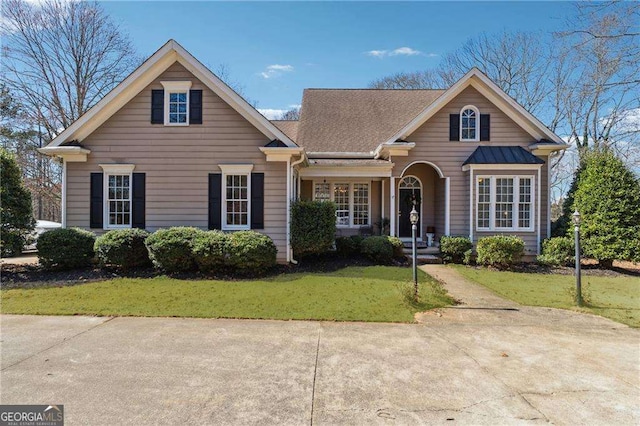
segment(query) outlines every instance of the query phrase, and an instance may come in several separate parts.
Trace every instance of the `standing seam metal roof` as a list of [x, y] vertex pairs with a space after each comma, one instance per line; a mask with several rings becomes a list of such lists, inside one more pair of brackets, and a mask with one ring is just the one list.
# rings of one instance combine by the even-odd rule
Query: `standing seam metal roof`
[[473, 164], [544, 164], [545, 161], [535, 156], [520, 146], [480, 146], [468, 157], [462, 165]]

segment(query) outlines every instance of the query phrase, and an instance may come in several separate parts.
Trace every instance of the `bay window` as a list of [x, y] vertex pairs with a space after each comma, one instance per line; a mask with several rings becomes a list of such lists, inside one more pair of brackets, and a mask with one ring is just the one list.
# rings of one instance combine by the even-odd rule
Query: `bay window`
[[495, 231], [493, 230], [533, 231], [533, 210], [532, 205], [533, 195], [533, 176], [478, 176], [476, 180], [476, 226], [478, 230]]

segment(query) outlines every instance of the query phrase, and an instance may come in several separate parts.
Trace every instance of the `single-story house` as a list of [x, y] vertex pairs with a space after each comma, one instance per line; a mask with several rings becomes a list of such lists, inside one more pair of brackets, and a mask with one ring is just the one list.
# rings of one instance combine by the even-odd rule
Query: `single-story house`
[[42, 152], [63, 159], [62, 226], [89, 229], [99, 233], [118, 228], [139, 227], [152, 231], [169, 226], [191, 226], [228, 231], [254, 229], [271, 237], [278, 248], [278, 261], [290, 262], [295, 256], [290, 247], [290, 201], [297, 199], [331, 200], [337, 205], [336, 220], [340, 235], [369, 232], [375, 224], [387, 221], [390, 234], [404, 239], [410, 237], [409, 212], [415, 204], [420, 216], [418, 231], [420, 240], [437, 240], [442, 235], [464, 235], [476, 242], [481, 237], [494, 234], [514, 234], [524, 238], [527, 254], [538, 254], [541, 240], [550, 235], [549, 155], [566, 147], [565, 143], [475, 67], [447, 90], [305, 89], [299, 121], [268, 120], [175, 41], [171, 39], [84, 115], [57, 136]]

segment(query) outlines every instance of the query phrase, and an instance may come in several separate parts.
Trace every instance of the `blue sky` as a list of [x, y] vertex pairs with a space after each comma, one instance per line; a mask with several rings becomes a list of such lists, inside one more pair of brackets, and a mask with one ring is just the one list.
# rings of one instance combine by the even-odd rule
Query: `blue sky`
[[230, 72], [231, 79], [243, 86], [244, 95], [261, 109], [284, 110], [301, 102], [302, 89], [312, 87], [365, 88], [371, 80], [400, 71], [414, 71], [436, 66], [442, 54], [458, 48], [469, 38], [484, 32], [492, 33], [507, 30], [540, 31], [546, 33], [562, 29], [567, 17], [573, 13], [573, 5], [567, 2], [275, 2], [103, 2], [106, 10], [129, 34], [141, 56], [148, 57], [170, 38], [175, 39], [213, 71], [224, 63]]

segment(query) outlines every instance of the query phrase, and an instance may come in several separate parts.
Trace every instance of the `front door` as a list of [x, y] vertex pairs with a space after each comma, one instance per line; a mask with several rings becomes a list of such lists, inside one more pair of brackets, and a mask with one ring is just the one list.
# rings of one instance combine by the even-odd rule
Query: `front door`
[[[399, 188], [399, 211], [398, 215], [399, 223], [398, 236], [401, 238], [412, 238], [412, 226], [410, 220], [410, 213], [415, 202], [416, 203], [415, 207], [419, 214], [421, 210], [421, 199], [420, 194], [421, 192], [419, 188]], [[416, 238], [420, 239], [420, 225], [421, 217], [417, 225], [418, 234]]]

